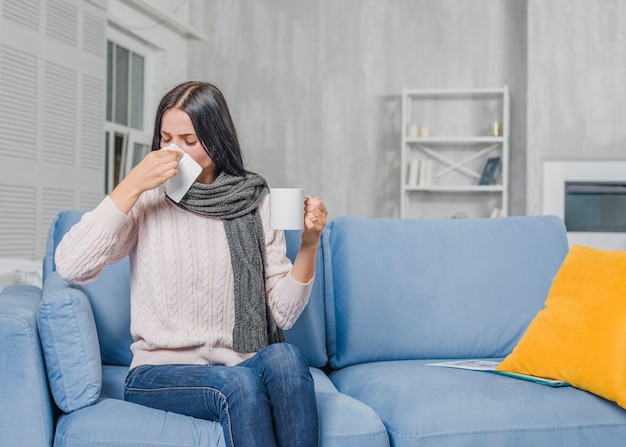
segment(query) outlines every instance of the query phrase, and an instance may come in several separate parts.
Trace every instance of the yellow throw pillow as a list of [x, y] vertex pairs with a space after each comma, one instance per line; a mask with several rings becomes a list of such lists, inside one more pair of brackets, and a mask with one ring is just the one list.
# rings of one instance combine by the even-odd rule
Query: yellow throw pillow
[[512, 372], [566, 381], [572, 385], [618, 403], [621, 407], [626, 408], [626, 251], [597, 249], [575, 245], [569, 251], [552, 284], [543, 310], [538, 313], [515, 348], [495, 370], [499, 371]]

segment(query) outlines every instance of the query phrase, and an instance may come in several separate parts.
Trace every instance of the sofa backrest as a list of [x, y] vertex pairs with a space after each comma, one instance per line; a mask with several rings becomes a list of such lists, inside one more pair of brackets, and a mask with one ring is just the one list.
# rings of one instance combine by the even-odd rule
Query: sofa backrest
[[565, 226], [559, 218], [552, 216], [526, 216], [492, 219], [407, 220], [342, 217], [332, 220], [322, 237], [324, 256], [328, 351], [331, 367], [338, 368], [362, 362], [413, 359], [493, 358], [506, 356], [512, 350], [530, 322], [542, 307], [553, 279], [568, 250]]
[[[128, 256], [117, 263], [107, 266], [97, 280], [86, 284], [72, 286], [84, 291], [90, 302], [93, 312], [99, 340], [102, 364], [109, 365], [129, 365], [132, 359], [130, 348], [132, 341], [130, 333], [130, 268]], [[320, 246], [316, 268], [316, 277], [309, 303], [297, 323], [285, 334], [288, 342], [296, 344], [312, 366], [322, 366], [327, 364], [326, 342], [325, 333], [323, 271]], [[66, 210], [58, 214], [49, 229], [43, 266], [43, 284], [50, 273], [56, 270], [54, 260], [54, 251], [65, 234], [83, 215], [82, 211]], [[300, 231], [286, 231], [287, 255], [293, 261], [300, 245]]]
[[[130, 365], [132, 358], [130, 347], [132, 340], [130, 333], [130, 271], [129, 258], [125, 258], [116, 263], [108, 266], [95, 281], [82, 285], [73, 286], [84, 291], [90, 302], [96, 324], [101, 354], [102, 364], [111, 365]], [[82, 217], [83, 211], [67, 210], [59, 213], [53, 222], [49, 230], [43, 266], [43, 280], [45, 285], [48, 274], [56, 269], [54, 262], [54, 253], [58, 244], [66, 233]]]
[[[327, 365], [328, 357], [326, 346], [326, 335], [324, 289], [324, 274], [322, 249], [321, 244], [318, 248], [317, 259], [315, 267], [315, 277], [309, 301], [305, 309], [293, 327], [285, 332], [286, 341], [297, 346], [308, 361], [311, 366], [320, 367]], [[293, 262], [299, 249], [301, 240], [301, 230], [286, 230], [285, 234], [287, 246], [287, 255]]]

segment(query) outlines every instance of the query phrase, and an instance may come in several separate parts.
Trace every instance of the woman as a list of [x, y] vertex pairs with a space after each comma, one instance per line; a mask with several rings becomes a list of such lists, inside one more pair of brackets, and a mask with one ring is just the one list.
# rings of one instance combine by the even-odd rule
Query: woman
[[[303, 209], [304, 228], [299, 252], [293, 264], [286, 258], [284, 233], [269, 229], [268, 188], [263, 178], [245, 170], [236, 133], [225, 99], [217, 87], [209, 83], [189, 82], [177, 86], [164, 96], [158, 108], [151, 151], [94, 210], [85, 214], [60, 242], [55, 257], [58, 273], [69, 282], [83, 283], [95, 279], [106, 266], [129, 254], [131, 263], [131, 325], [133, 358], [126, 381], [125, 400], [156, 408], [221, 422], [227, 446], [317, 446], [318, 424], [313, 382], [307, 363], [294, 346], [283, 343], [282, 330], [292, 326], [306, 305], [313, 281], [316, 252], [327, 213], [318, 197], [306, 200]], [[160, 149], [175, 143], [203, 168], [195, 183], [178, 204], [168, 198], [162, 185], [176, 174], [181, 152]]]

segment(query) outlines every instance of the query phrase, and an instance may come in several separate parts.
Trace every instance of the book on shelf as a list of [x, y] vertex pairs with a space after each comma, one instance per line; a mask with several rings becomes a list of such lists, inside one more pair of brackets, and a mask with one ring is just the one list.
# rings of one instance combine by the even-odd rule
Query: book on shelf
[[430, 186], [432, 182], [433, 161], [428, 159], [420, 160], [419, 169], [419, 177], [418, 186]]
[[413, 187], [418, 186], [422, 187], [426, 186], [430, 186], [432, 182], [433, 162], [432, 160], [424, 159], [412, 159], [409, 163], [407, 177], [407, 186]]
[[420, 169], [420, 159], [412, 159], [409, 163], [408, 173], [407, 178], [407, 186], [418, 186]]
[[496, 206], [496, 207], [493, 208], [490, 215], [491, 218], [495, 218], [502, 217], [503, 213], [501, 208]]
[[481, 176], [479, 181], [479, 185], [491, 185], [495, 183], [497, 176], [497, 172], [500, 166], [501, 157], [490, 157], [486, 162]]

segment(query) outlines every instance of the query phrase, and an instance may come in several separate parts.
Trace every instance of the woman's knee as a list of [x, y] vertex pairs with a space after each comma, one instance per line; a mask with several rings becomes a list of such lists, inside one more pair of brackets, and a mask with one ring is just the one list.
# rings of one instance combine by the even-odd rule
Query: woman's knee
[[275, 362], [306, 366], [308, 369], [308, 363], [296, 346], [288, 343], [276, 343], [267, 346], [267, 347], [260, 351], [261, 354], [268, 357]]
[[264, 375], [270, 374], [273, 376], [302, 376], [307, 379], [310, 377], [309, 365], [307, 361], [296, 347], [290, 344], [284, 343], [277, 343], [268, 346], [258, 353], [262, 355], [261, 361], [264, 365]]
[[252, 394], [263, 390], [264, 384], [260, 376], [247, 368], [243, 368], [235, 366], [228, 369], [228, 383], [233, 392], [238, 393]]

